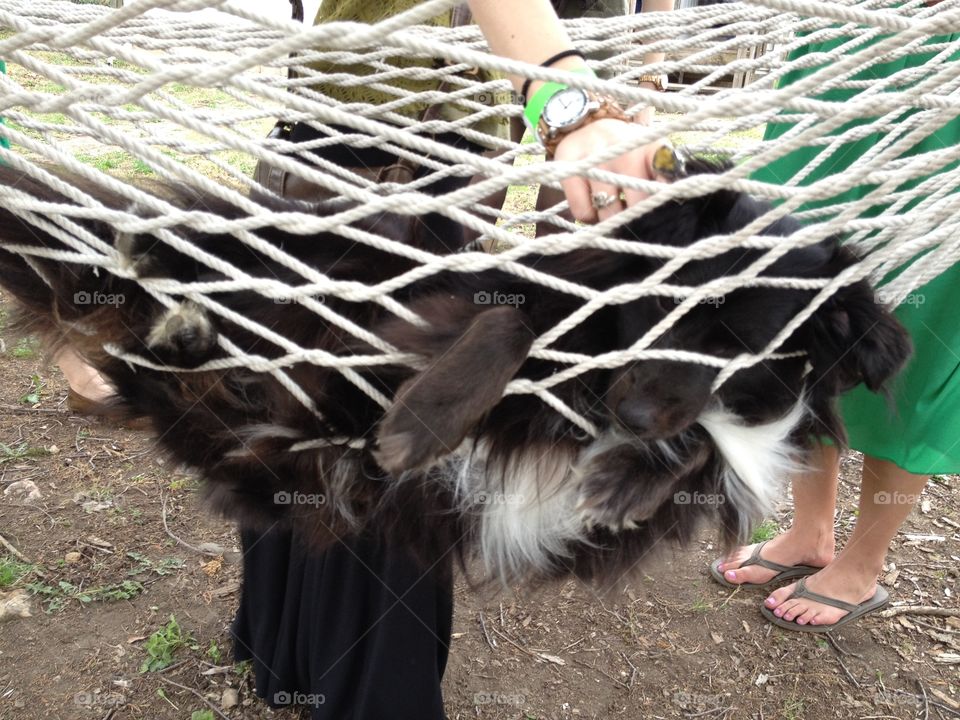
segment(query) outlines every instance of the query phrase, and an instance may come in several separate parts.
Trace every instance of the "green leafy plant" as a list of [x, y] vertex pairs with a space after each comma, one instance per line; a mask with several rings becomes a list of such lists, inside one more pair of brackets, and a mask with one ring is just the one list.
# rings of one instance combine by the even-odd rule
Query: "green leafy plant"
[[34, 405], [40, 402], [42, 393], [46, 384], [39, 375], [33, 374], [31, 377], [31, 384], [30, 388], [20, 399], [20, 403], [23, 404]]
[[211, 640], [210, 645], [207, 651], [207, 656], [211, 658], [214, 663], [220, 664], [222, 659], [222, 653], [215, 640]]
[[172, 614], [167, 625], [152, 634], [145, 643], [144, 648], [148, 656], [140, 666], [140, 673], [159, 671], [173, 664], [173, 656], [180, 649], [185, 647], [196, 650], [198, 647], [189, 632], [184, 632]]
[[112, 602], [132, 599], [144, 591], [144, 586], [139, 582], [128, 580], [119, 583], [83, 588], [66, 581], [61, 580], [55, 586], [40, 582], [30, 583], [25, 586], [30, 592], [42, 598], [45, 612], [52, 613], [61, 611], [73, 601], [85, 605], [95, 602]]
[[141, 553], [130, 551], [126, 556], [138, 563], [136, 567], [130, 569], [127, 573], [128, 577], [148, 573], [152, 573], [160, 576], [164, 576], [172, 574], [184, 568], [185, 564], [181, 558], [169, 557], [162, 558], [158, 561], [154, 561]]
[[32, 448], [25, 442], [12, 448], [0, 442], [0, 464], [11, 461], [44, 457], [48, 456], [50, 453], [46, 448]]

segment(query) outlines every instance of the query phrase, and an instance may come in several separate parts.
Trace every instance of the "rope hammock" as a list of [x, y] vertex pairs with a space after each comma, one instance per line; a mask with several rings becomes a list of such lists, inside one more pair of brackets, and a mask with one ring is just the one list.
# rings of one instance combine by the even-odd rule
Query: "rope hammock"
[[[567, 20], [574, 43], [589, 56], [597, 78], [535, 67], [490, 55], [477, 26], [437, 27], [423, 23], [458, 4], [453, 0], [429, 0], [378, 24], [334, 23], [309, 27], [248, 12], [226, 0], [137, 0], [118, 10], [61, 1], [0, 0], [0, 54], [10, 73], [0, 77], [1, 161], [58, 190], [73, 204], [45, 203], [15, 187], [0, 187], [0, 205], [58, 238], [69, 250], [22, 246], [12, 251], [98, 267], [125, 278], [136, 277], [111, 243], [78, 231], [78, 218], [100, 218], [123, 234], [148, 234], [223, 274], [222, 283], [182, 283], [166, 278], [137, 278], [151, 295], [168, 308], [184, 297], [284, 350], [273, 360], [244, 353], [221, 336], [225, 356], [197, 370], [243, 367], [273, 375], [306, 407], [312, 400], [283, 371], [297, 362], [332, 368], [359, 383], [354, 368], [375, 363], [414, 362], [327, 307], [322, 298], [377, 303], [403, 319], [417, 321], [392, 295], [415, 281], [447, 269], [470, 274], [494, 267], [585, 299], [585, 305], [536, 340], [530, 355], [565, 364], [565, 370], [539, 382], [515, 380], [506, 393], [533, 393], [591, 433], [590, 423], [552, 396], [550, 387], [596, 368], [613, 368], [643, 358], [681, 359], [720, 367], [717, 387], [738, 370], [776, 356], [782, 343], [838, 288], [865, 277], [881, 284], [882, 299], [895, 306], [960, 258], [960, 146], [948, 144], [914, 153], [917, 144], [960, 116], [960, 39], [949, 38], [960, 26], [960, 0], [945, 0], [932, 8], [917, 0], [755, 0], [607, 19]], [[631, 112], [653, 104], [658, 120], [637, 137], [575, 163], [546, 162], [536, 141], [515, 144], [495, 130], [521, 114], [504, 73], [557, 81], [615, 96]], [[742, 286], [763, 283], [821, 291], [762, 352], [730, 359], [651, 348], [660, 334], [692, 307]], [[664, 203], [708, 193], [725, 187], [775, 201], [774, 209], [741, 231], [682, 248], [613, 239], [616, 227]], [[270, 225], [303, 235], [329, 232], [417, 261], [416, 269], [373, 285], [334, 279], [264, 243], [257, 231]], [[258, 293], [265, 302], [297, 302], [380, 351], [378, 356], [340, 356], [300, 346], [226, 309], [215, 296], [226, 291]], [[553, 349], [554, 342], [603, 307], [653, 295], [676, 297], [676, 308], [633, 347], [600, 357], [571, 357]], [[651, 255], [670, 261], [643, 282], [600, 291], [562, 281], [517, 262], [528, 254], [559, 253], [584, 246]], [[564, 203], [539, 213], [526, 198], [536, 185], [555, 186], [575, 174], [649, 192], [649, 198], [606, 222], [584, 227], [563, 219]], [[722, 174], [653, 183], [593, 169], [597, 163], [664, 136], [694, 153], [725, 154], [732, 164]], [[415, 216], [438, 212], [496, 244], [499, 253], [471, 251], [439, 256], [349, 225], [387, 212]], [[355, 202], [327, 217], [267, 208], [251, 198], [253, 164], [260, 158]], [[758, 277], [790, 248], [817, 242], [838, 233], [865, 255], [861, 263], [830, 281]], [[381, 148], [430, 170], [407, 185], [377, 184], [310, 153], [331, 143]], [[301, 279], [296, 283], [253, 277], [183, 241], [177, 227], [228, 233], [289, 267]], [[767, 250], [763, 260], [701, 288], [665, 284], [678, 267], [740, 245]], [[156, 179], [191, 186], [243, 209], [243, 219], [227, 221], [199, 207], [183, 210], [151, 190]], [[762, 182], [753, 173], [802, 147], [820, 152], [806, 169], [783, 183]], [[129, 200], [129, 210], [112, 209], [57, 177], [52, 167], [79, 176]], [[807, 183], [810, 172], [841, 157], [858, 139], [878, 138], [850, 169]], [[277, 120], [314, 126], [325, 139], [298, 144], [265, 135]], [[762, 229], [789, 212], [805, 223], [789, 240], [762, 236]], [[686, 83], [665, 94], [640, 88], [636, 79], [661, 72]], [[424, 191], [438, 177], [475, 177], [476, 181], [439, 197]], [[879, 65], [914, 55], [926, 58], [921, 66], [870, 79]], [[500, 154], [470, 152], [431, 139], [450, 132]], [[837, 41], [824, 53], [790, 55], [811, 41]], [[505, 208], [489, 208], [483, 198], [507, 188]], [[550, 224], [556, 233], [536, 239], [529, 235], [532, 223]], [[341, 90], [362, 87], [366, 101], [341, 100]], [[767, 124], [785, 129], [774, 141], [762, 139]], [[123, 355], [128, 363], [157, 368], [147, 357]], [[445, 110], [424, 122], [421, 109], [434, 104]], [[780, 84], [790, 72], [814, 69], [796, 82]], [[649, 52], [666, 53], [661, 63], [643, 64]], [[389, 403], [374, 387], [362, 387], [376, 402]], [[830, 98], [833, 92], [856, 91], [840, 102]]]

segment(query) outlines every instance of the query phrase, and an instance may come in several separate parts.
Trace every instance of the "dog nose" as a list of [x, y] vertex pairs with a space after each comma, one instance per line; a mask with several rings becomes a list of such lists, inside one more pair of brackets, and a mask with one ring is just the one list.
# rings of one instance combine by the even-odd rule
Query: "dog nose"
[[656, 417], [651, 406], [641, 403], [625, 400], [618, 402], [616, 409], [616, 414], [619, 420], [628, 428], [641, 436], [650, 435], [656, 424]]

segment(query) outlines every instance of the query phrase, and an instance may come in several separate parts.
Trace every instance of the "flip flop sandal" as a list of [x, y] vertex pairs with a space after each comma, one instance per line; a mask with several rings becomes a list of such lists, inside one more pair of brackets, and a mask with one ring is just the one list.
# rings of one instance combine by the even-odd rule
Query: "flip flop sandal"
[[777, 617], [772, 611], [765, 607], [761, 607], [761, 614], [772, 623], [780, 627], [794, 631], [823, 633], [829, 632], [866, 615], [882, 608], [889, 603], [889, 593], [883, 588], [878, 585], [876, 593], [868, 600], [858, 605], [832, 598], [813, 592], [806, 588], [804, 579], [801, 579], [788, 599], [793, 598], [807, 598], [823, 604], [849, 611], [846, 615], [836, 622], [828, 625], [803, 625]]
[[722, 559], [715, 560], [710, 567], [710, 571], [714, 580], [725, 587], [733, 589], [742, 587], [763, 589], [786, 581], [805, 577], [819, 571], [824, 568], [804, 565], [787, 566], [761, 558], [760, 553], [763, 548], [770, 540], [761, 542], [757, 545], [749, 558], [741, 564], [740, 568], [756, 565], [772, 570], [777, 571], [777, 575], [764, 583], [732, 583], [725, 579], [719, 569]]

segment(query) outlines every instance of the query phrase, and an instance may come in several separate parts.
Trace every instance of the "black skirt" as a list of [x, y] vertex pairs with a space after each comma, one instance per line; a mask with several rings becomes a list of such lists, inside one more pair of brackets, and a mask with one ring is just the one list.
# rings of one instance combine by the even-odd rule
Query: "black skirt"
[[233, 629], [236, 660], [252, 660], [257, 694], [274, 707], [297, 704], [309, 707], [311, 720], [436, 720], [445, 718], [440, 687], [450, 643], [453, 607], [449, 565], [425, 571], [408, 550], [374, 538], [356, 538], [337, 544], [321, 554], [311, 550], [294, 532], [276, 529], [263, 533], [243, 530], [244, 577], [240, 608]]
[[[311, 549], [294, 531], [275, 528], [267, 532], [241, 530], [244, 557], [241, 602], [232, 630], [237, 661], [251, 660], [254, 669], [257, 694], [274, 707], [296, 704], [309, 706], [312, 720], [443, 720], [441, 681], [448, 654], [453, 614], [452, 569], [449, 555], [429, 570], [407, 549], [376, 537], [350, 538], [321, 553]], [[316, 153], [343, 167], [389, 165], [396, 158], [375, 148], [361, 150], [332, 146]], [[462, 228], [442, 215], [430, 214], [421, 221], [451, 248], [462, 242]], [[444, 177], [424, 190], [437, 195], [464, 187], [470, 179]], [[301, 142], [319, 137], [317, 130], [300, 124], [293, 129], [292, 140]], [[457, 135], [436, 137], [442, 142], [478, 152], [482, 150]]]

